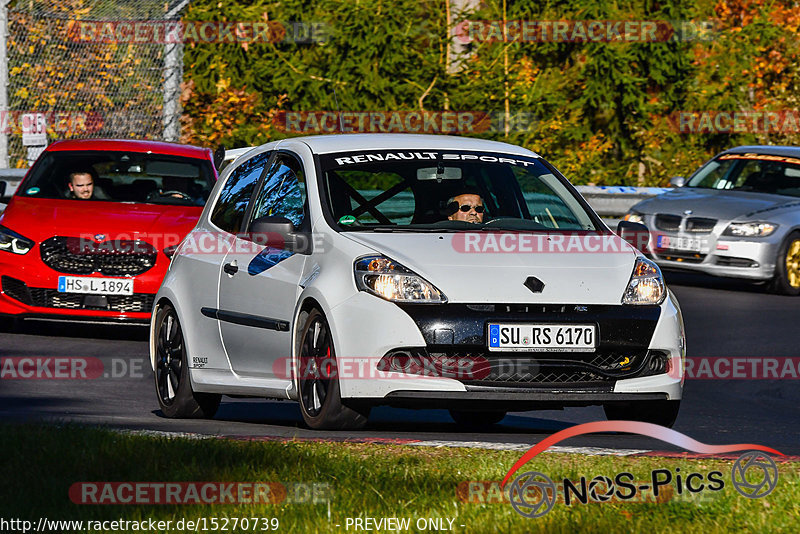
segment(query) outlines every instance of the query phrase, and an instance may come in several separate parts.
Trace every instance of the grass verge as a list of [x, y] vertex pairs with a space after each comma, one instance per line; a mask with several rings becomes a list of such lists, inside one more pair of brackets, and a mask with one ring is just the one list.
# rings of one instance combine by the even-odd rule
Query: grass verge
[[[704, 474], [720, 471], [724, 489], [677, 496], [675, 483], [669, 485], [673, 497], [665, 502], [610, 502], [566, 505], [558, 501], [550, 512], [536, 520], [519, 516], [498, 491], [498, 484], [469, 485], [469, 481], [499, 481], [522, 453], [515, 452], [346, 443], [304, 442], [252, 442], [217, 439], [186, 439], [124, 434], [101, 429], [69, 426], [0, 425], [0, 476], [4, 482], [0, 494], [0, 519], [27, 519], [37, 525], [38, 519], [85, 521], [79, 529], [60, 526], [59, 531], [96, 531], [88, 521], [133, 520], [172, 520], [165, 532], [198, 531], [245, 531], [240, 523], [233, 529], [233, 518], [277, 518], [280, 532], [375, 532], [356, 528], [355, 518], [408, 518], [409, 531], [422, 531], [416, 521], [440, 518], [440, 523], [425, 523], [426, 531], [451, 528], [456, 532], [667, 532], [796, 532], [800, 523], [800, 474], [797, 463], [779, 463], [778, 485], [770, 495], [759, 499], [744, 498], [731, 485], [732, 460], [598, 457], [545, 453], [536, 458], [522, 469], [543, 472], [560, 486], [565, 477], [574, 482], [603, 475], [613, 478], [620, 472], [629, 472], [637, 482], [652, 480], [652, 471], [660, 468], [684, 479], [692, 472]], [[75, 504], [69, 495], [81, 497], [73, 485], [82, 482], [204, 482], [271, 482], [273, 502], [226, 504]], [[206, 521], [188, 529], [185, 520]], [[262, 524], [248, 526], [248, 531], [261, 531]], [[114, 531], [137, 531], [129, 525]], [[212, 529], [211, 518], [217, 518], [217, 530]], [[176, 528], [182, 518], [184, 528]]]

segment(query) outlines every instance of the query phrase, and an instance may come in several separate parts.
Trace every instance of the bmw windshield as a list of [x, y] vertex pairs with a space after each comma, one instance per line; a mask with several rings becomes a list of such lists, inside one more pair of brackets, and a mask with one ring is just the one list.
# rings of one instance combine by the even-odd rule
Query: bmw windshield
[[597, 231], [603, 226], [561, 177], [540, 158], [477, 152], [410, 150], [385, 150], [336, 153], [320, 155], [323, 194], [328, 210], [339, 230], [350, 231], [435, 230], [439, 231], [500, 230], [525, 231]]
[[[37, 162], [18, 193], [22, 196], [53, 199], [82, 199], [106, 201], [200, 206], [204, 205], [214, 184], [214, 173], [210, 162], [206, 160], [157, 154], [123, 151], [54, 151], [44, 153]], [[85, 187], [82, 197], [80, 187]]]
[[688, 187], [719, 189], [774, 194], [796, 197], [800, 197], [800, 158], [750, 153], [733, 153], [722, 155], [709, 162], [699, 170], [687, 183]]

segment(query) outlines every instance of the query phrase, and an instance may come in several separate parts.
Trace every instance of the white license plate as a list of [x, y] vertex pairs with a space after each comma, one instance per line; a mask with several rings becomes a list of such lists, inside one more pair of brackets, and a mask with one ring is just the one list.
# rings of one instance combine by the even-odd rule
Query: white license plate
[[596, 348], [596, 326], [587, 324], [572, 325], [554, 324], [517, 324], [489, 323], [488, 328], [488, 347], [489, 351], [578, 352], [593, 352]]
[[663, 249], [680, 250], [699, 252], [703, 247], [703, 240], [695, 238], [660, 235], [657, 240], [657, 248]]
[[133, 295], [133, 279], [104, 278], [88, 277], [59, 276], [58, 291], [64, 293], [96, 294], [101, 295]]

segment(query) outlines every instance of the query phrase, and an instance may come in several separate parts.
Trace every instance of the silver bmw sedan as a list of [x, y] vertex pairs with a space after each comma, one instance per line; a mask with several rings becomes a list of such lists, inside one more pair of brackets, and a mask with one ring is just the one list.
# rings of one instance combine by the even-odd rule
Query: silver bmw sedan
[[775, 292], [790, 295], [800, 295], [800, 147], [776, 146], [740, 146], [721, 153], [700, 167], [688, 180], [673, 177], [673, 185], [680, 186], [668, 192], [638, 203], [626, 214], [625, 220], [644, 223], [651, 229], [650, 256], [663, 267], [697, 271], [713, 275], [767, 282], [769, 288]]

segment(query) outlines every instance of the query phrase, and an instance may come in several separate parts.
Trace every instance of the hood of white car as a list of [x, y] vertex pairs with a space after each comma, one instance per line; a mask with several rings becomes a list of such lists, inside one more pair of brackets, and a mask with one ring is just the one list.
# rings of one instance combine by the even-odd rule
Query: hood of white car
[[[342, 235], [404, 265], [436, 286], [452, 303], [520, 303], [619, 304], [632, 274], [636, 252], [628, 243], [614, 235], [572, 235], [474, 232], [470, 233], [387, 233], [347, 232]], [[537, 294], [524, 285], [528, 277], [535, 277], [545, 285]]]

